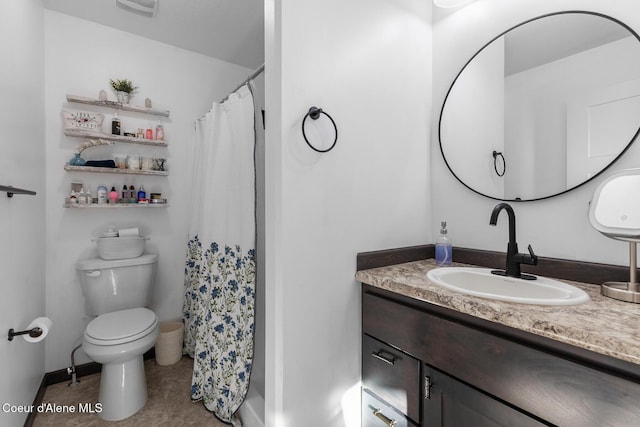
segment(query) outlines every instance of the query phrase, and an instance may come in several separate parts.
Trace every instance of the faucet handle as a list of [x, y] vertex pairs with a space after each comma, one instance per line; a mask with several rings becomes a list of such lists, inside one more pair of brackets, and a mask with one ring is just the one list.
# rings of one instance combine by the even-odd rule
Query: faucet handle
[[535, 254], [531, 245], [530, 243], [528, 246], [528, 251], [530, 255], [530, 262], [527, 262], [532, 265], [537, 265], [538, 259], [537, 255]]

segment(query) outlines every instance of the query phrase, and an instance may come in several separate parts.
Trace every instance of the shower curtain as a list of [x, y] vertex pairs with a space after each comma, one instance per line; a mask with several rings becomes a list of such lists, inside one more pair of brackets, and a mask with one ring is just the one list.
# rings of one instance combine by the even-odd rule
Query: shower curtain
[[184, 350], [194, 361], [191, 395], [192, 400], [202, 400], [206, 408], [223, 421], [230, 423], [245, 397], [248, 390], [253, 356], [253, 346], [255, 295], [255, 183], [254, 154], [255, 140], [253, 95], [246, 84], [221, 103], [214, 103], [210, 112], [196, 122], [196, 134], [190, 223], [185, 271], [185, 296], [183, 314], [185, 326]]

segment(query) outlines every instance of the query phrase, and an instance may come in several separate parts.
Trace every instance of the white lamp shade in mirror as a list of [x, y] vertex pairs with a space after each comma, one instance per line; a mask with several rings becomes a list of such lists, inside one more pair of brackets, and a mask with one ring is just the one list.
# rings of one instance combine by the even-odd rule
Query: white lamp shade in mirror
[[637, 192], [640, 187], [640, 169], [629, 169], [614, 173], [602, 182], [595, 191], [589, 207], [589, 219], [591, 224], [595, 229], [608, 237], [623, 240], [633, 240], [640, 239], [640, 197], [637, 197]]

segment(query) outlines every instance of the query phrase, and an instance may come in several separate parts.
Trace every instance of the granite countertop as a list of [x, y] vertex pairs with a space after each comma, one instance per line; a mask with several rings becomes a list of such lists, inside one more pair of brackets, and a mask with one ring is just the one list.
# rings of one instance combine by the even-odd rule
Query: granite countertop
[[[592, 300], [588, 303], [572, 306], [548, 306], [511, 303], [481, 298], [455, 292], [434, 284], [425, 276], [427, 272], [436, 267], [434, 259], [428, 259], [419, 261], [359, 271], [355, 274], [357, 280], [372, 286], [507, 326], [595, 352], [640, 365], [640, 304], [636, 304], [619, 301], [600, 295], [600, 286], [565, 280], [561, 280], [586, 291]], [[465, 264], [452, 263], [456, 266], [470, 266]]]

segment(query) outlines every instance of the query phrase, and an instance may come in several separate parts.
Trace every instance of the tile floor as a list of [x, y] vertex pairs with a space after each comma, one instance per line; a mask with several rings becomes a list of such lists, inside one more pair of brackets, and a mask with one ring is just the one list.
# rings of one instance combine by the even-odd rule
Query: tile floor
[[[61, 426], [70, 427], [74, 426], [91, 427], [103, 426], [168, 427], [188, 426], [207, 427], [226, 427], [227, 425], [216, 419], [214, 415], [205, 409], [202, 402], [191, 402], [190, 391], [193, 360], [184, 356], [177, 364], [169, 366], [159, 366], [153, 359], [145, 361], [145, 369], [148, 387], [148, 400], [144, 408], [134, 415], [124, 420], [116, 422], [103, 421], [97, 414], [83, 413], [38, 413], [35, 418], [34, 427], [49, 426]], [[44, 393], [43, 403], [50, 403], [58, 405], [73, 405], [77, 411], [79, 403], [96, 403], [98, 398], [100, 373], [79, 378], [81, 383], [74, 387], [68, 387], [68, 381], [48, 386]]]

